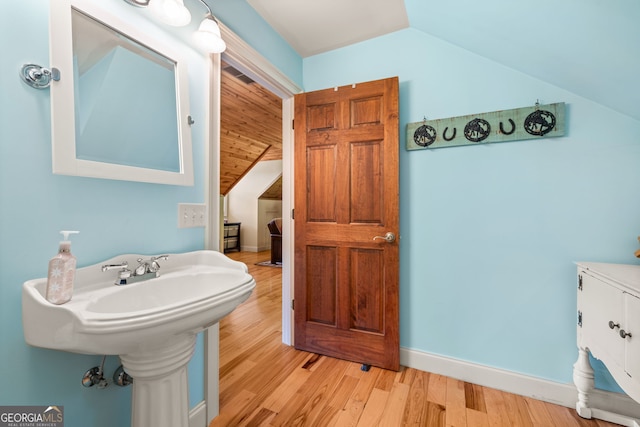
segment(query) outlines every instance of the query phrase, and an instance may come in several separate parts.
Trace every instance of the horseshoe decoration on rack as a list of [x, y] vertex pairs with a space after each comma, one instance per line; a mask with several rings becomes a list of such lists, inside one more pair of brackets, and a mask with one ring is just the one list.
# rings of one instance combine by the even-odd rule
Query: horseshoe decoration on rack
[[446, 141], [450, 141], [454, 139], [455, 139], [457, 130], [454, 126], [453, 130], [453, 134], [450, 138], [448, 137], [447, 136], [448, 127], [446, 127], [443, 133], [443, 139]]
[[429, 120], [424, 119], [420, 122], [407, 123], [406, 144], [407, 150], [413, 150], [443, 148], [529, 140], [535, 139], [561, 137], [565, 135], [565, 102], [541, 105], [538, 101], [534, 106], [525, 107]]
[[508, 132], [505, 131], [503, 127], [503, 124], [502, 120], [499, 124], [499, 128], [501, 133], [505, 135], [510, 135], [514, 133], [516, 128], [515, 123], [510, 117], [508, 120], [511, 126], [511, 130]]

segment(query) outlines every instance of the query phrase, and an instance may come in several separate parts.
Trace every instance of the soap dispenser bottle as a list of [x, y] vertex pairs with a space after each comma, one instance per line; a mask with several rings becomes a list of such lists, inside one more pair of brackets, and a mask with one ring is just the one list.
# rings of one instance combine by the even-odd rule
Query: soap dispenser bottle
[[70, 250], [71, 244], [69, 240], [69, 234], [76, 234], [80, 231], [61, 231], [65, 240], [60, 242], [58, 254], [50, 260], [48, 268], [48, 277], [45, 296], [48, 301], [54, 304], [63, 304], [69, 301], [72, 296], [76, 266], [76, 258], [72, 255]]

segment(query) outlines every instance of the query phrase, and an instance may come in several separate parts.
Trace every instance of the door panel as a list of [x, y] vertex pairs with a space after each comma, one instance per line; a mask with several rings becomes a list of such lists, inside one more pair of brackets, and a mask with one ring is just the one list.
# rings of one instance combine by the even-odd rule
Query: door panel
[[[593, 356], [609, 364], [616, 364], [622, 367], [624, 362], [622, 358], [624, 343], [618, 333], [620, 326], [624, 328], [623, 323], [623, 314], [620, 309], [623, 305], [623, 294], [616, 288], [586, 273], [583, 273], [583, 288], [580, 309], [585, 314], [582, 319], [583, 327], [592, 332], [588, 337], [592, 342], [584, 342], [583, 346], [588, 347]], [[613, 322], [617, 326], [613, 328], [609, 327], [609, 322]]]
[[379, 250], [361, 249], [350, 249], [350, 256], [349, 300], [351, 315], [349, 329], [364, 331], [380, 334], [384, 334], [384, 306], [385, 300], [383, 289], [376, 284], [385, 283], [381, 266], [384, 265], [383, 258], [383, 252]]
[[295, 103], [295, 348], [395, 370], [399, 370], [399, 325], [398, 314], [399, 296], [398, 241], [390, 242], [373, 238], [391, 232], [397, 235], [399, 230], [398, 143], [398, 78], [370, 82], [296, 95]]
[[329, 247], [309, 246], [307, 249], [307, 283], [313, 283], [314, 285], [307, 288], [308, 314], [307, 318], [309, 322], [313, 322], [333, 326], [337, 326], [337, 313], [336, 308], [337, 294], [336, 283], [337, 259], [336, 248]]
[[355, 127], [361, 125], [382, 124], [382, 104], [383, 96], [375, 96], [377, 97], [357, 99], [351, 101], [351, 127]]
[[624, 309], [625, 315], [624, 330], [631, 335], [621, 340], [625, 342], [625, 370], [630, 378], [640, 378], [640, 363], [637, 362], [640, 360], [640, 299], [628, 293], [624, 293]]
[[337, 177], [337, 145], [325, 145], [323, 146], [313, 146], [308, 148], [307, 155], [307, 160], [308, 170], [306, 187], [308, 188], [307, 194], [307, 214], [310, 221], [317, 222], [337, 222], [337, 217], [336, 200], [335, 200]]
[[[383, 220], [384, 214], [382, 208], [382, 203], [384, 195], [382, 184], [382, 173], [383, 167], [382, 158], [382, 141], [369, 141], [365, 142], [351, 144], [350, 168], [351, 172], [350, 186], [351, 185], [350, 197], [351, 213], [350, 223], [372, 223], [381, 224]], [[369, 197], [362, 197], [363, 193]]]
[[327, 103], [325, 104], [318, 104], [309, 107], [307, 111], [307, 129], [309, 132], [314, 131], [319, 131], [333, 129], [336, 122], [336, 117], [337, 111], [335, 103]]

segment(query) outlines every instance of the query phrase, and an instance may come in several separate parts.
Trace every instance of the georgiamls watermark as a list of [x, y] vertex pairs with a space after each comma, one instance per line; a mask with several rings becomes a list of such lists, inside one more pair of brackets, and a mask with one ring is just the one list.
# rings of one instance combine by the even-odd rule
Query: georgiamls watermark
[[64, 415], [63, 406], [0, 406], [0, 427], [64, 427]]

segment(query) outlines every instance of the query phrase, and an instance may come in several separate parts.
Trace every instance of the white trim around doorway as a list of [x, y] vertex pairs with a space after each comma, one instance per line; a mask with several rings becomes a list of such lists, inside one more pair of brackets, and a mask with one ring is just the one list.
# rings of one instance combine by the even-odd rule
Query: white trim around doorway
[[[293, 96], [303, 91], [300, 87], [274, 66], [265, 58], [220, 22], [221, 35], [227, 45], [227, 50], [221, 55], [211, 55], [209, 91], [210, 95], [209, 110], [209, 125], [208, 146], [206, 150], [206, 171], [205, 198], [209, 211], [205, 232], [205, 245], [207, 249], [220, 250], [220, 232], [221, 226], [219, 186], [220, 136], [219, 126], [220, 120], [220, 64], [221, 58], [281, 98], [283, 102], [283, 229], [282, 252], [283, 261], [282, 298], [282, 342], [288, 345], [293, 345], [293, 311], [290, 306], [293, 295], [293, 242], [294, 226], [292, 218], [293, 200], [293, 123], [294, 107]], [[205, 397], [207, 426], [219, 413], [219, 358], [208, 355], [219, 355], [219, 329], [217, 324], [207, 329], [205, 336]]]

